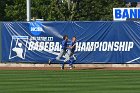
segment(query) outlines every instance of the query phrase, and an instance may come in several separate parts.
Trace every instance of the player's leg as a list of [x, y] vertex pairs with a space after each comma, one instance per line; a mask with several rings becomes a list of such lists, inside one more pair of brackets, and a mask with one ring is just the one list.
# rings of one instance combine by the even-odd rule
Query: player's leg
[[73, 67], [73, 64], [71, 60], [74, 53], [70, 50], [69, 51], [68, 49], [67, 54], [65, 61], [67, 61], [69, 64], [70, 69], [74, 68]]
[[70, 58], [69, 54], [67, 52], [65, 55], [65, 58], [64, 62], [67, 62]]
[[76, 57], [73, 52], [69, 61], [70, 70], [71, 69], [75, 67], [73, 65], [76, 60]]
[[51, 62], [58, 60], [60, 60], [61, 57], [65, 54], [65, 50], [62, 49], [59, 54], [56, 58], [49, 59], [48, 63], [49, 63], [50, 66]]
[[73, 66], [72, 61], [71, 59], [68, 61], [70, 69], [74, 68], [73, 67], [72, 64]]
[[76, 60], [72, 59], [69, 60], [70, 68], [71, 69], [75, 68], [74, 67], [74, 65], [73, 65]]
[[63, 71], [64, 67], [65, 63], [63, 62], [62, 61], [61, 68]]
[[60, 60], [60, 59], [66, 52], [66, 51], [62, 49], [60, 52], [60, 53], [56, 58], [56, 60]]
[[56, 58], [51, 58], [53, 59], [49, 59], [48, 63], [49, 63], [50, 66], [52, 61], [53, 62], [56, 61]]
[[[63, 50], [59, 53], [61, 54], [57, 56], [56, 59], [59, 60], [60, 60], [60, 58], [66, 54], [66, 50]], [[64, 61], [62, 61], [61, 64], [61, 69], [63, 70], [65, 65]]]

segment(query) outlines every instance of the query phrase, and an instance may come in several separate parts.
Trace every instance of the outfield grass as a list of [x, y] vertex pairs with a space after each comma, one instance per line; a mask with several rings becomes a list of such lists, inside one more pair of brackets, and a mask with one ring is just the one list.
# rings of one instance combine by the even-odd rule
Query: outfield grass
[[39, 70], [35, 71], [36, 70], [24, 71], [26, 70], [21, 71], [11, 70], [12, 71], [1, 70], [0, 73], [0, 93], [140, 93], [140, 71], [106, 71], [92, 70], [68, 71], [43, 71]]

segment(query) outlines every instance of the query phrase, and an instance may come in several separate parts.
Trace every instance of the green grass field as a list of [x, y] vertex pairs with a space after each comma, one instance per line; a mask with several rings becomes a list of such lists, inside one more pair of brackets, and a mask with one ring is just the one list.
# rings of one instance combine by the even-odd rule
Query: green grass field
[[6, 70], [1, 70], [0, 73], [0, 93], [140, 93], [140, 71], [110, 71], [88, 70], [82, 70], [60, 71], [51, 71], [31, 70]]

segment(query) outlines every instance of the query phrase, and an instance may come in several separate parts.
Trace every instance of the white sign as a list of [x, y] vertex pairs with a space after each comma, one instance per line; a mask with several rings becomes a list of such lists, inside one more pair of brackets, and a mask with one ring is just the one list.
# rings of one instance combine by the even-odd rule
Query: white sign
[[140, 18], [140, 8], [113, 8], [113, 20], [120, 21], [125, 21], [126, 19], [137, 18], [135, 19]]

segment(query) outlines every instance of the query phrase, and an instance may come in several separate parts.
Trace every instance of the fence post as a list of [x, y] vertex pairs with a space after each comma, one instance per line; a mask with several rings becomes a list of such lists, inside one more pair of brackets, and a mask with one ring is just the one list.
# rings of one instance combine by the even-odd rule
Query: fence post
[[0, 22], [0, 64], [2, 61], [2, 22]]

